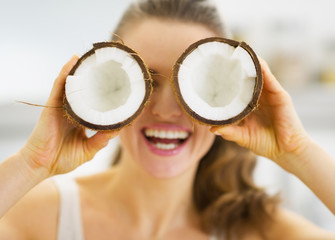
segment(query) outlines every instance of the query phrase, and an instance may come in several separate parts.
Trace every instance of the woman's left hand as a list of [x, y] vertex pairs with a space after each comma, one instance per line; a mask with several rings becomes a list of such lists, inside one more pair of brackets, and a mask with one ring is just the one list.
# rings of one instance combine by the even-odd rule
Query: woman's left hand
[[233, 141], [242, 146], [248, 148], [258, 155], [261, 155], [273, 160], [285, 169], [289, 169], [289, 164], [287, 156], [299, 154], [307, 146], [310, 139], [303, 127], [301, 122], [296, 113], [290, 96], [282, 87], [271, 72], [268, 66], [264, 60], [260, 59], [264, 84], [258, 107], [255, 111], [248, 116], [239, 123], [226, 126], [220, 126], [212, 127], [211, 130], [214, 134], [220, 135], [227, 140]]

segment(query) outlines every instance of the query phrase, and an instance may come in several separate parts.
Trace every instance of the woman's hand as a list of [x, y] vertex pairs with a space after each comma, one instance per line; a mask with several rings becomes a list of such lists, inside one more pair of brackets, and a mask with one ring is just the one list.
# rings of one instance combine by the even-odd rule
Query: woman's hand
[[238, 124], [220, 127], [214, 127], [210, 130], [218, 135], [222, 135], [222, 137], [228, 140], [233, 141], [244, 147], [248, 148], [257, 154], [272, 159], [285, 169], [289, 169], [289, 160], [288, 156], [293, 156], [298, 154], [306, 148], [310, 139], [303, 127], [296, 113], [291, 99], [287, 92], [283, 89], [271, 72], [267, 64], [262, 59], [260, 59], [264, 83], [259, 105], [257, 109]]
[[102, 148], [108, 143], [109, 139], [117, 135], [117, 131], [105, 132], [106, 133], [99, 132], [89, 138], [85, 134], [85, 130], [81, 128], [73, 126], [66, 117], [63, 107], [63, 99], [65, 80], [70, 71], [77, 61], [79, 57], [73, 57], [63, 68], [55, 82], [49, 98], [37, 124], [29, 139], [20, 151], [12, 155], [0, 163], [0, 218], [20, 199], [31, 189], [46, 178], [58, 174], [69, 172], [90, 159]]
[[66, 77], [79, 58], [75, 55], [62, 69], [53, 86], [50, 96], [42, 113], [38, 123], [26, 144], [19, 153], [24, 160], [26, 160], [30, 167], [34, 169], [42, 167], [47, 169], [50, 176], [63, 173], [69, 172], [90, 159], [102, 148], [107, 145], [109, 139], [117, 135], [117, 131], [103, 132], [99, 132], [90, 138], [87, 137], [83, 128], [75, 127], [66, 117], [63, 107], [63, 97]]

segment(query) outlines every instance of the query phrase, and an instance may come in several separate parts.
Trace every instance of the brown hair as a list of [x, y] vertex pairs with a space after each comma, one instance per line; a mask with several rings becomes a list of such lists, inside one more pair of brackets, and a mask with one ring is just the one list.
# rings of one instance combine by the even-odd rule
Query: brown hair
[[[122, 31], [125, 30], [128, 24], [134, 24], [144, 18], [154, 18], [176, 20], [186, 22], [197, 23], [205, 26], [220, 36], [230, 37], [230, 33], [224, 25], [223, 21], [221, 20], [216, 7], [210, 4], [208, 0], [138, 0], [127, 8], [113, 33], [122, 37]], [[114, 34], [113, 39], [117, 38]]]
[[195, 204], [202, 217], [202, 225], [207, 232], [214, 234], [225, 239], [234, 239], [239, 237], [244, 234], [249, 230], [253, 229], [257, 231], [263, 239], [266, 239], [266, 224], [271, 223], [271, 215], [275, 208], [279, 200], [278, 196], [269, 197], [263, 189], [255, 185], [253, 178], [253, 173], [257, 161], [256, 157], [250, 150], [243, 148], [232, 142], [227, 141], [222, 138], [217, 136], [212, 146], [206, 155], [201, 159], [196, 176], [194, 184], [194, 196]]
[[[234, 143], [224, 140], [220, 137], [216, 137], [215, 141], [206, 155], [201, 159], [194, 182], [194, 199], [195, 205], [201, 217], [201, 220], [204, 231], [226, 239], [230, 239], [241, 236], [251, 229], [256, 229], [265, 240], [266, 236], [264, 228], [271, 218], [271, 210], [277, 205], [277, 197], [269, 197], [262, 188], [257, 187], [254, 183], [252, 175], [256, 164], [256, 156], [248, 150], [241, 147]], [[129, 6], [121, 19], [114, 32], [122, 38], [123, 31], [126, 31], [128, 24], [133, 24], [144, 18], [150, 18], [171, 19], [184, 22], [190, 22], [203, 25], [207, 27], [221, 37], [230, 37], [229, 32], [225, 27], [215, 6], [210, 4], [208, 0], [139, 0]]]

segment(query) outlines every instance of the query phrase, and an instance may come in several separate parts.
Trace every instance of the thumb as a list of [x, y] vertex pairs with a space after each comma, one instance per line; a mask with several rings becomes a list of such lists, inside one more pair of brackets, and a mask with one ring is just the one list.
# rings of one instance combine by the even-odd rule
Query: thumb
[[239, 144], [242, 144], [243, 136], [244, 135], [243, 132], [244, 130], [242, 126], [234, 125], [229, 125], [225, 126], [219, 126], [213, 127], [209, 130], [216, 135], [221, 136], [225, 139], [229, 141], [233, 141]]
[[65, 85], [66, 78], [75, 64], [77, 63], [79, 57], [76, 55], [74, 55], [63, 67], [55, 81], [48, 100], [47, 105], [54, 106], [58, 106], [62, 104], [63, 100], [63, 96]]
[[117, 136], [119, 132], [117, 131], [110, 131], [106, 132], [98, 132], [94, 135], [91, 137], [87, 139], [86, 146], [86, 154], [87, 154], [89, 159], [93, 158], [96, 153], [108, 144], [109, 140]]

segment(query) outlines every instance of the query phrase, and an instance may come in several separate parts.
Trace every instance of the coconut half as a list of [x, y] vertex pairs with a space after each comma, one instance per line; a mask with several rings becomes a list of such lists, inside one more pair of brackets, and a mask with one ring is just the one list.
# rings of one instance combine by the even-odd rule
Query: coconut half
[[95, 130], [106, 130], [119, 129], [131, 123], [142, 111], [152, 91], [150, 73], [143, 61], [136, 52], [123, 44], [118, 42], [101, 42], [93, 45], [93, 48], [81, 57], [71, 71], [66, 80], [65, 89], [64, 105], [67, 115], [76, 122], [88, 128]]
[[210, 125], [224, 125], [239, 121], [245, 117], [257, 107], [263, 83], [260, 64], [255, 53], [246, 43], [217, 37], [203, 39], [191, 45], [180, 57], [175, 64], [173, 74], [173, 85], [178, 101], [187, 114], [198, 121]]

